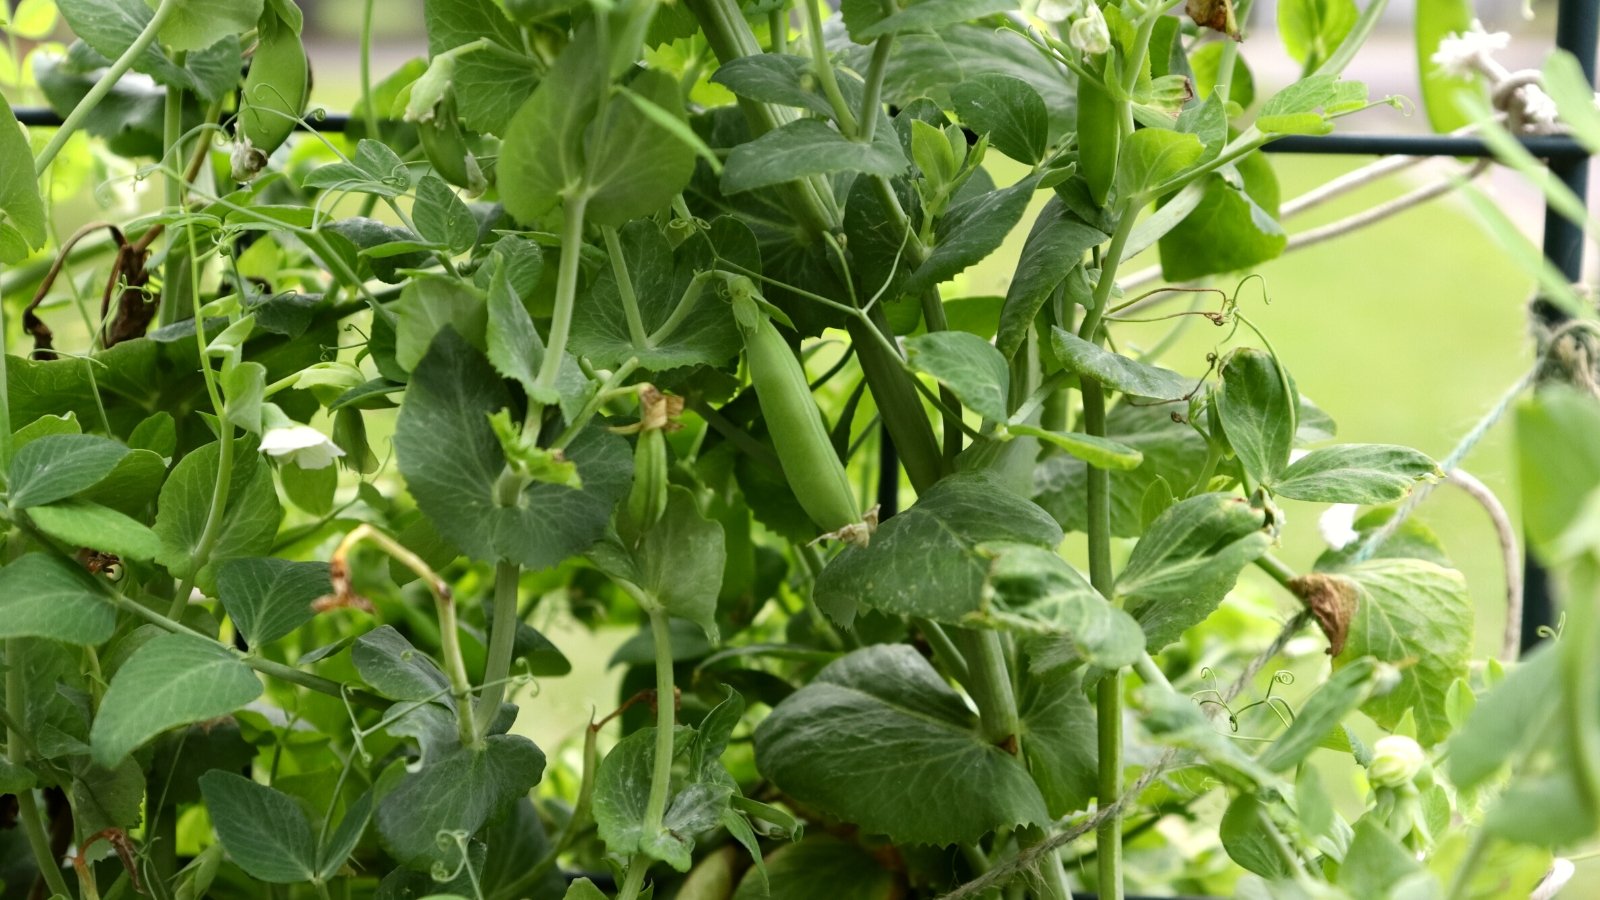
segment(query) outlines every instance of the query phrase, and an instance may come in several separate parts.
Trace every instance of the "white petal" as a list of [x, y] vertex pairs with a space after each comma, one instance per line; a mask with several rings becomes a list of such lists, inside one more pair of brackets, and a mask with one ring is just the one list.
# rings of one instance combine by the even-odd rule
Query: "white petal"
[[276, 457], [289, 455], [301, 450], [321, 444], [328, 440], [321, 432], [311, 426], [296, 424], [290, 426], [270, 429], [264, 434], [260, 447], [261, 451]]
[[1342, 549], [1357, 540], [1360, 536], [1353, 526], [1358, 507], [1354, 504], [1335, 504], [1328, 509], [1319, 517], [1318, 524], [1319, 530], [1326, 543], [1335, 550]]

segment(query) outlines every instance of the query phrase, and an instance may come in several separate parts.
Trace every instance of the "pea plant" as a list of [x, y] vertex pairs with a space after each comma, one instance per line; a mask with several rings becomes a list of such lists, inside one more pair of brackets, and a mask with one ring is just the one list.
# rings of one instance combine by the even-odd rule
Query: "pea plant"
[[[1252, 311], [1275, 291], [1249, 269], [1410, 206], [1416, 194], [1321, 229], [1288, 232], [1289, 218], [1399, 167], [1388, 159], [1285, 203], [1263, 146], [1361, 112], [1380, 127], [1395, 103], [1342, 76], [1385, 8], [1384, 0], [1284, 0], [1277, 21], [1302, 77], [1261, 97], [1241, 56], [1249, 0], [1043, 0], [844, 0], [838, 12], [814, 0], [425, 0], [428, 57], [372, 72], [373, 0], [348, 70], [310, 72], [294, 0], [25, 0], [8, 14], [0, 74], [12, 102], [49, 103], [63, 123], [27, 133], [0, 103], [0, 444], [5, 755], [0, 758], [0, 880], [5, 898], [381, 897], [544, 898], [1049, 898], [1149, 890], [1261, 897], [1550, 897], [1600, 824], [1600, 418], [1592, 305], [1542, 265], [1491, 202], [1466, 194], [1570, 323], [1541, 336], [1539, 362], [1441, 462], [1399, 445], [1336, 443], [1333, 415], [1305, 398]], [[1459, 466], [1482, 432], [1503, 419], [1517, 429], [1528, 546], [1549, 568], [1564, 617], [1535, 651], [1478, 659], [1467, 584], [1415, 510], [1437, 481], [1476, 485]], [[1434, 125], [1475, 130], [1581, 223], [1587, 212], [1522, 150], [1517, 134], [1561, 129], [1600, 152], [1600, 113], [1576, 63], [1558, 55], [1541, 73], [1506, 72], [1466, 7], [1427, 2], [1419, 21]], [[1279, 559], [1286, 499], [1323, 505], [1331, 548], [1305, 572]], [[325, 132], [313, 85], [355, 97], [341, 135]], [[591, 717], [558, 721], [550, 696], [610, 694]], [[1010, 273], [1003, 297], [968, 290], [977, 268]], [[591, 680], [618, 629], [616, 692]], [[1176, 339], [1187, 327], [1210, 329], [1209, 353]]]

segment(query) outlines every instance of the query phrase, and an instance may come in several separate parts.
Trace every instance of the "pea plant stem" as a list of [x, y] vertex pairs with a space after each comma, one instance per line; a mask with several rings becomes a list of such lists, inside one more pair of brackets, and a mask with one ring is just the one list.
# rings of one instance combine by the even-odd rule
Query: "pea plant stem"
[[[31, 789], [16, 791], [18, 814], [41, 876], [52, 894], [70, 898], [74, 896], [67, 887], [59, 865], [51, 850], [49, 839], [44, 830], [39, 808]], [[6, 704], [8, 712], [9, 725], [14, 726], [24, 720], [24, 708], [26, 704], [26, 672], [17, 661], [21, 654], [22, 640], [14, 638], [6, 641]], [[16, 767], [22, 767], [26, 761], [23, 735], [13, 727], [8, 730], [7, 745], [8, 760]]]
[[[164, 205], [171, 214], [181, 210], [184, 202], [185, 184], [178, 169], [182, 155], [182, 111], [185, 92], [181, 86], [169, 85], [166, 90], [163, 121], [163, 167]], [[170, 325], [176, 322], [183, 307], [183, 269], [194, 262], [181, 254], [180, 236], [174, 228], [166, 230], [166, 258], [163, 265], [161, 299], [159, 318], [162, 325]], [[204, 331], [200, 327], [201, 319], [197, 316], [196, 320], [197, 334]], [[168, 157], [172, 160], [170, 165], [165, 164]]]
[[99, 79], [71, 111], [46, 146], [35, 159], [35, 175], [42, 176], [71, 137], [82, 125], [84, 121], [151, 45], [169, 18], [178, 10], [184, 0], [161, 0], [151, 18], [124, 52], [102, 74]]
[[[651, 778], [643, 820], [643, 832], [647, 839], [661, 833], [670, 790], [671, 770], [675, 747], [676, 705], [669, 615], [652, 598], [636, 593], [647, 612], [652, 638], [656, 679], [656, 720]], [[617, 900], [633, 900], [638, 894], [652, 861], [645, 853], [636, 853], [632, 858]]]
[[820, 9], [820, 0], [800, 0], [805, 12], [807, 24], [807, 36], [812, 59], [814, 73], [832, 109], [840, 131], [848, 137], [855, 137], [858, 133], [858, 123], [840, 89], [826, 48]]
[[993, 744], [1007, 746], [1014, 750], [1019, 728], [1019, 716], [1015, 694], [999, 632], [987, 629], [962, 629], [953, 636], [965, 656], [968, 678], [965, 684], [979, 710], [980, 724], [984, 739]]
[[486, 734], [505, 698], [507, 680], [509, 675], [519, 621], [518, 610], [518, 583], [522, 572], [519, 563], [501, 560], [496, 567], [493, 616], [489, 637], [489, 645], [483, 679], [483, 688], [477, 705], [476, 718], [480, 734]]
[[559, 373], [569, 335], [574, 309], [588, 195], [581, 190], [568, 197], [563, 210], [564, 217], [560, 255], [552, 319], [545, 355], [536, 378], [536, 385], [542, 389], [553, 390]]

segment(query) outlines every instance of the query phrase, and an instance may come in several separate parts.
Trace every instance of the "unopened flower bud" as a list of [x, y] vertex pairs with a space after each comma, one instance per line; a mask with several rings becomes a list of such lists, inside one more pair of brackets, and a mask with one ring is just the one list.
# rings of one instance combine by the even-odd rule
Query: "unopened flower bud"
[[1416, 740], [1403, 735], [1390, 735], [1379, 740], [1375, 743], [1373, 760], [1367, 771], [1368, 781], [1375, 787], [1396, 788], [1409, 783], [1416, 777], [1426, 763], [1426, 754]]
[[1104, 53], [1110, 49], [1110, 39], [1109, 28], [1099, 7], [1095, 3], [1091, 2], [1086, 4], [1084, 15], [1072, 24], [1069, 34], [1070, 43], [1081, 52], [1092, 55]]

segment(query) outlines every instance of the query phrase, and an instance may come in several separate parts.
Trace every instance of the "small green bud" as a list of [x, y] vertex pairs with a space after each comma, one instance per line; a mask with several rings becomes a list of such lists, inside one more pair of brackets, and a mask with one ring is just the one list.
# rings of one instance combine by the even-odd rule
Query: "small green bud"
[[1389, 735], [1377, 741], [1374, 747], [1374, 756], [1367, 773], [1369, 782], [1375, 787], [1397, 788], [1412, 782], [1427, 763], [1426, 754], [1416, 740], [1402, 735]]

